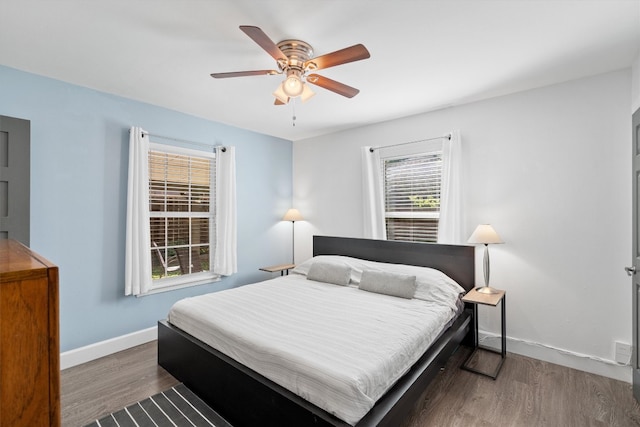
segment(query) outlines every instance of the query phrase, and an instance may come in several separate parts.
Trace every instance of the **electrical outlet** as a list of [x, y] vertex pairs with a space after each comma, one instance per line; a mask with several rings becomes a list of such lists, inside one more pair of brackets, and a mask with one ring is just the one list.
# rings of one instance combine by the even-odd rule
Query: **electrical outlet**
[[615, 342], [615, 358], [616, 362], [621, 363], [627, 365], [630, 363], [631, 357], [632, 349], [631, 345], [625, 343], [619, 342]]

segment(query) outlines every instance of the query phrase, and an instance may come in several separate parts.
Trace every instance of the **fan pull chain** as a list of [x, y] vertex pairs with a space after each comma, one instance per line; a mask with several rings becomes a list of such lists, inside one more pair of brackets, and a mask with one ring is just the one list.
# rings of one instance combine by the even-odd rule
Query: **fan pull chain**
[[295, 127], [296, 125], [295, 120], [296, 122], [295, 107], [295, 98], [293, 98], [291, 99], [292, 111], [292, 126]]

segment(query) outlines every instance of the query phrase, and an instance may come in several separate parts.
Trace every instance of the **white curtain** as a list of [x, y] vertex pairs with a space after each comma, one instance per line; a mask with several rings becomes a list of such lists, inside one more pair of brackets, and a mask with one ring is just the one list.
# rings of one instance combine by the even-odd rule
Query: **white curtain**
[[459, 129], [451, 132], [451, 140], [443, 142], [443, 160], [441, 184], [441, 189], [440, 216], [438, 228], [438, 243], [445, 244], [462, 244], [462, 227], [461, 162], [461, 141]]
[[382, 172], [380, 156], [377, 150], [371, 151], [369, 146], [361, 147], [362, 166], [363, 220], [365, 238], [386, 240], [385, 214]]
[[216, 155], [216, 240], [213, 271], [219, 275], [228, 276], [237, 272], [237, 257], [236, 180], [235, 155], [235, 147], [228, 146], [223, 149], [218, 149]]
[[129, 149], [128, 186], [126, 227], [125, 274], [125, 295], [137, 295], [145, 293], [150, 289], [152, 281], [151, 274], [151, 262], [149, 216], [148, 162], [149, 137], [144, 135], [142, 129], [138, 127], [130, 128]]

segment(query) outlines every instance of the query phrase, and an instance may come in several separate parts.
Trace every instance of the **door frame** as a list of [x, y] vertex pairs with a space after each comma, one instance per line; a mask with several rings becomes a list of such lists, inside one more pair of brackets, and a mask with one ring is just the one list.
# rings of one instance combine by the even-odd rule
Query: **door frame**
[[26, 246], [30, 246], [30, 121], [28, 120], [0, 115], [0, 238], [6, 238], [18, 240]]
[[639, 323], [640, 317], [638, 312], [640, 308], [640, 273], [640, 252], [639, 242], [640, 224], [639, 210], [640, 196], [640, 108], [632, 114], [632, 229], [632, 247], [633, 265], [626, 270], [632, 277], [632, 357], [631, 361], [632, 373], [633, 393], [635, 398], [640, 402], [640, 354], [639, 349], [640, 341], [639, 337], [640, 331]]

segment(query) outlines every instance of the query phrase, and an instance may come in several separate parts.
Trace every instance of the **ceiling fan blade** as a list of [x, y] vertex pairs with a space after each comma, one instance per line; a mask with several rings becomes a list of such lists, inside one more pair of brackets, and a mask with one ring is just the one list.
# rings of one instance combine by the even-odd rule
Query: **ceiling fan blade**
[[274, 70], [257, 70], [255, 71], [247, 71], [235, 72], [213, 73], [212, 72], [211, 77], [216, 78], [222, 78], [241, 77], [245, 76], [266, 75], [274, 75], [279, 73]]
[[277, 98], [276, 98], [274, 102], [274, 105], [285, 105], [287, 104], [283, 102]]
[[278, 47], [259, 27], [251, 26], [240, 26], [239, 28], [255, 42], [259, 45], [277, 61], [281, 60], [283, 61], [287, 61], [287, 58]]
[[364, 45], [358, 44], [353, 46], [346, 48], [327, 54], [311, 59], [305, 62], [305, 67], [310, 66], [310, 69], [323, 69], [347, 63], [361, 60], [369, 58], [370, 54]]
[[339, 94], [348, 98], [351, 98], [358, 94], [359, 90], [344, 84], [328, 78], [315, 74], [310, 74], [307, 78], [307, 82], [321, 87]]

